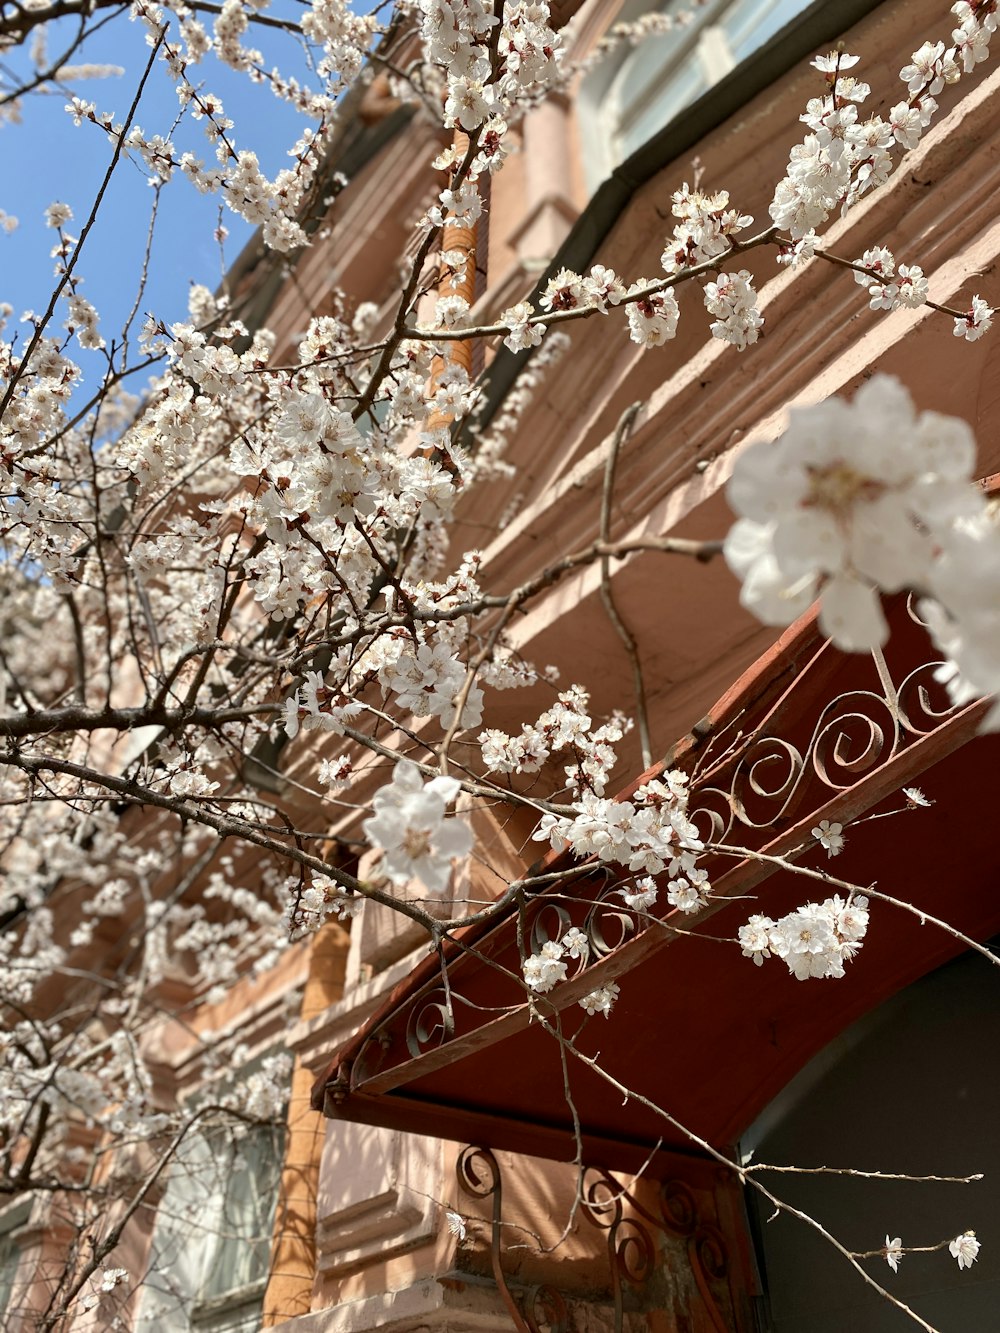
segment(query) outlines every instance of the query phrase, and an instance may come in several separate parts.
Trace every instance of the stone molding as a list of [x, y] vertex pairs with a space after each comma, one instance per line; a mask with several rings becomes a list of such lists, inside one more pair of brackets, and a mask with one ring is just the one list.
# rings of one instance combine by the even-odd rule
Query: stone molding
[[[425, 1279], [401, 1289], [365, 1297], [288, 1321], [276, 1326], [275, 1333], [368, 1333], [377, 1329], [382, 1333], [469, 1333], [510, 1333], [511, 1323], [493, 1284], [463, 1275], [460, 1280], [446, 1277]], [[580, 1333], [596, 1333], [608, 1325], [589, 1323]]]
[[318, 1194], [317, 1267], [322, 1278], [343, 1277], [369, 1265], [433, 1242], [440, 1227], [441, 1210], [436, 1201], [443, 1171], [443, 1149], [440, 1141], [359, 1124], [347, 1126], [330, 1122], [327, 1127]]

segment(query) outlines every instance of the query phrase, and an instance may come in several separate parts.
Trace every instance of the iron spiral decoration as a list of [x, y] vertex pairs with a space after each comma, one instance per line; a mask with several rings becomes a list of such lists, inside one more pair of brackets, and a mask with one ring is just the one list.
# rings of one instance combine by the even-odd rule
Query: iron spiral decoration
[[659, 1203], [663, 1230], [685, 1240], [691, 1270], [705, 1307], [719, 1333], [729, 1333], [729, 1325], [718, 1305], [711, 1284], [727, 1280], [729, 1266], [728, 1253], [723, 1235], [715, 1225], [701, 1219], [694, 1196], [688, 1187], [680, 1182], [672, 1181], [661, 1184]]
[[876, 658], [883, 690], [849, 690], [825, 704], [804, 747], [775, 735], [756, 735], [747, 740], [727, 782], [695, 786], [689, 815], [705, 842], [723, 842], [736, 825], [763, 831], [791, 813], [811, 782], [816, 780], [833, 793], [844, 791], [888, 761], [911, 742], [931, 732], [956, 710], [938, 676], [945, 664], [938, 660], [922, 663], [907, 674], [897, 688], [892, 682], [882, 659]]
[[[676, 1238], [684, 1243], [690, 1267], [704, 1309], [718, 1333], [731, 1333], [713, 1287], [728, 1279], [729, 1263], [724, 1237], [717, 1226], [701, 1218], [692, 1189], [680, 1181], [666, 1181], [660, 1187], [657, 1205], [645, 1206], [604, 1168], [586, 1167], [581, 1175], [579, 1197], [582, 1216], [604, 1235], [614, 1307], [614, 1331], [623, 1333], [627, 1292], [640, 1290], [658, 1269], [660, 1258], [656, 1236]], [[492, 1204], [491, 1261], [497, 1286], [518, 1333], [568, 1333], [570, 1322], [568, 1306], [561, 1294], [548, 1284], [529, 1288], [518, 1299], [510, 1290], [502, 1266], [502, 1172], [497, 1158], [487, 1147], [467, 1146], [460, 1153], [455, 1167], [462, 1192]]]
[[522, 1302], [518, 1301], [508, 1284], [502, 1264], [502, 1245], [501, 1241], [503, 1184], [500, 1166], [493, 1152], [487, 1148], [471, 1145], [462, 1148], [456, 1163], [456, 1173], [460, 1189], [473, 1198], [492, 1201], [490, 1243], [490, 1258], [493, 1275], [500, 1295], [518, 1333], [568, 1333], [568, 1312], [564, 1298], [556, 1289], [546, 1284], [530, 1288]]
[[[635, 1201], [607, 1172], [591, 1167], [584, 1174], [581, 1190], [581, 1200], [584, 1216], [594, 1225], [607, 1233], [606, 1240], [614, 1304], [616, 1333], [623, 1327], [625, 1286], [640, 1287], [646, 1283], [656, 1267], [656, 1247], [650, 1232], [633, 1213], [625, 1214], [624, 1203], [629, 1202], [635, 1210]], [[645, 1210], [636, 1209], [646, 1217]]]
[[454, 1016], [451, 1000], [442, 986], [426, 994], [411, 1010], [407, 1018], [406, 1043], [410, 1055], [415, 1058], [428, 1049], [442, 1045], [454, 1035]]

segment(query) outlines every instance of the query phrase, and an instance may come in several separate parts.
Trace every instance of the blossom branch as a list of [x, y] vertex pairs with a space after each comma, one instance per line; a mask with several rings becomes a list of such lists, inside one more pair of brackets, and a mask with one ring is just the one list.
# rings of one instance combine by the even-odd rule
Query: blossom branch
[[735, 856], [784, 869], [800, 876], [818, 881], [849, 894], [862, 893], [866, 896], [886, 903], [917, 918], [923, 924], [930, 923], [991, 963], [994, 967], [1000, 967], [1000, 958], [988, 948], [943, 920], [909, 902], [885, 893], [870, 885], [861, 886], [841, 879], [821, 869], [815, 869], [799, 864], [785, 856], [771, 854], [756, 850], [727, 844], [711, 844], [711, 850], [724, 855]]

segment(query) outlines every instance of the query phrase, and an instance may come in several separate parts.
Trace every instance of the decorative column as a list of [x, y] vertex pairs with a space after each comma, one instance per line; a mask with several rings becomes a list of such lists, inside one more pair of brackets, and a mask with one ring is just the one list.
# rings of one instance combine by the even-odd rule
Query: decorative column
[[[287, 1115], [284, 1163], [273, 1230], [270, 1270], [262, 1308], [262, 1327], [269, 1327], [310, 1311], [316, 1268], [317, 1191], [325, 1128], [324, 1116], [310, 1109], [310, 1096], [315, 1074], [296, 1056]], [[323, 1012], [341, 997], [348, 944], [348, 932], [336, 922], [328, 922], [313, 938], [310, 949], [309, 966], [300, 1015], [304, 1022]]]
[[[452, 271], [448, 266], [441, 264], [438, 282], [438, 297], [457, 295], [465, 299], [471, 308], [474, 302], [476, 291], [476, 264], [477, 224], [465, 225], [448, 220], [442, 229], [441, 250], [459, 252], [465, 257], [464, 267], [454, 281]], [[430, 390], [432, 394], [446, 365], [453, 364], [460, 366], [472, 377], [473, 341], [455, 340], [447, 342], [446, 354], [435, 358], [431, 369]], [[469, 148], [469, 137], [463, 131], [456, 129], [453, 142], [453, 170], [464, 162]], [[434, 410], [428, 418], [427, 426], [428, 432], [450, 427], [452, 415]], [[431, 457], [439, 451], [433, 449], [426, 452]], [[447, 466], [448, 458], [441, 458], [442, 462]]]
[[524, 196], [520, 222], [510, 240], [527, 272], [534, 272], [548, 264], [553, 258], [578, 216], [572, 174], [572, 155], [569, 104], [564, 95], [554, 94], [529, 112], [523, 120]]

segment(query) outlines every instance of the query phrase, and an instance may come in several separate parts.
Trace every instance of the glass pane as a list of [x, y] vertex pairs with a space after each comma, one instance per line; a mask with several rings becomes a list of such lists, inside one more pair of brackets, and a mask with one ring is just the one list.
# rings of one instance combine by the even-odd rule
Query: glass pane
[[19, 1261], [19, 1249], [9, 1235], [2, 1235], [0, 1239], [0, 1315], [4, 1315], [12, 1294]]
[[214, 1252], [202, 1284], [202, 1297], [208, 1299], [245, 1286], [266, 1276], [269, 1260], [272, 1222], [282, 1163], [280, 1135], [266, 1127], [251, 1129], [247, 1134], [229, 1145], [228, 1166]]
[[188, 1333], [190, 1326], [188, 1314], [191, 1303], [199, 1291], [205, 1259], [221, 1209], [222, 1177], [207, 1140], [203, 1135], [190, 1135], [181, 1145], [169, 1173], [165, 1190], [158, 1209], [145, 1282], [136, 1324], [136, 1333]]
[[751, 55], [795, 17], [806, 6], [807, 0], [739, 0], [728, 9], [723, 24], [735, 59], [738, 63]]
[[620, 137], [620, 158], [623, 160], [639, 149], [660, 129], [667, 125], [684, 107], [689, 105], [706, 90], [707, 84], [700, 64], [693, 54], [688, 62], [674, 77], [660, 85], [656, 95], [650, 98], [644, 105], [630, 107], [628, 120], [623, 122]]
[[272, 1223], [283, 1157], [281, 1132], [266, 1126], [234, 1134], [231, 1126], [190, 1137], [178, 1155], [157, 1214], [148, 1271], [135, 1333], [256, 1333], [269, 1264]]
[[[613, 160], [621, 163], [701, 96], [728, 69], [754, 54], [802, 10], [809, 0], [710, 0], [689, 23], [677, 30], [646, 41], [623, 59], [606, 99], [603, 122], [609, 129]], [[703, 58], [699, 48], [699, 38], [711, 27], [718, 35], [714, 46], [722, 48], [727, 58], [721, 63]], [[690, 10], [690, 0], [673, 0], [659, 9], [664, 14]]]

